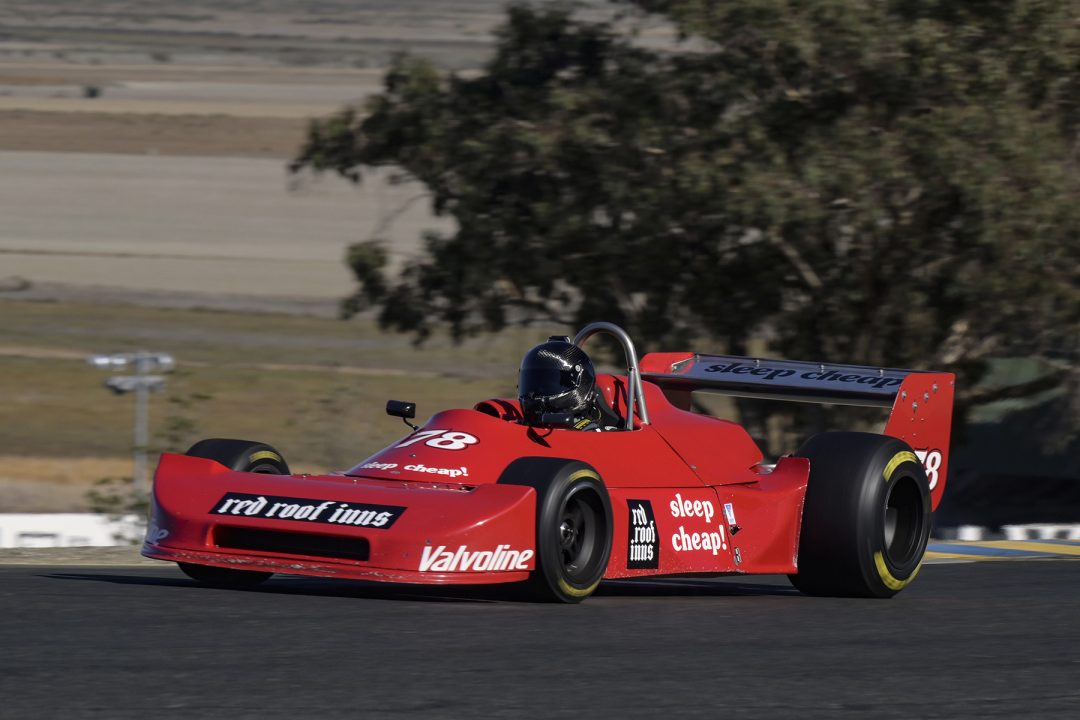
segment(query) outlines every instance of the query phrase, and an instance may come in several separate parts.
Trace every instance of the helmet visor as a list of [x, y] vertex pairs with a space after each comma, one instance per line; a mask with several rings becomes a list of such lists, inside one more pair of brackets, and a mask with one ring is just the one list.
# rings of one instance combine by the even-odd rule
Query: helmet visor
[[536, 367], [538, 368], [522, 368], [519, 377], [519, 393], [521, 397], [553, 397], [574, 389], [581, 371]]

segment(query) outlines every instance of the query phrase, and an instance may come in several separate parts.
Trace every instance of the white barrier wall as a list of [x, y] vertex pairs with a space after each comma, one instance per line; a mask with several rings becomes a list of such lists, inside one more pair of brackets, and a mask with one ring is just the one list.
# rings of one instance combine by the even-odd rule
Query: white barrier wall
[[1044, 540], [1080, 540], [1080, 524], [1027, 524], [1025, 525], [1006, 525], [998, 529], [972, 525], [965, 525], [954, 528], [938, 529], [944, 537], [961, 541], [978, 541], [1004, 539], [1009, 541]]
[[[112, 515], [84, 513], [26, 513], [22, 514], [0, 514], [0, 548], [68, 547], [87, 546], [115, 546], [141, 543], [145, 530], [145, 523], [140, 517], [132, 515], [121, 518]], [[1080, 540], [1080, 524], [1032, 524], [1028, 525], [1007, 525], [999, 530], [976, 526], [962, 526], [955, 529], [955, 539], [962, 541], [978, 541], [990, 539], [1024, 540], [1057, 539]]]
[[22, 513], [18, 514], [0, 514], [0, 548], [103, 546], [127, 545], [142, 538], [143, 528], [137, 516], [119, 517], [102, 514], [80, 513]]

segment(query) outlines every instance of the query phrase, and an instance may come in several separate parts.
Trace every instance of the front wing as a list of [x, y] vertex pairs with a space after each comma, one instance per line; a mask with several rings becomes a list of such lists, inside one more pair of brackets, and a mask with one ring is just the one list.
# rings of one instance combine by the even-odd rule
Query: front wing
[[237, 569], [399, 582], [472, 584], [513, 582], [526, 579], [534, 566], [535, 492], [530, 488], [511, 485], [470, 486], [381, 480], [347, 476], [281, 476], [235, 472], [211, 460], [164, 453], [155, 478], [152, 513], [142, 554], [151, 558]]

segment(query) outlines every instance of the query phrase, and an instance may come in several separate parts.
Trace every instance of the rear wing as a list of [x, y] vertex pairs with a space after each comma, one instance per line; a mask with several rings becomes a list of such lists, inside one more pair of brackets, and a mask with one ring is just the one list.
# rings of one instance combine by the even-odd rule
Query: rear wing
[[706, 391], [749, 398], [892, 408], [883, 433], [898, 438], [910, 444], [922, 462], [930, 482], [932, 505], [937, 508], [945, 485], [951, 428], [955, 376], [950, 373], [848, 365], [687, 353], [652, 353], [641, 358], [642, 380], [658, 385], [675, 406], [689, 409], [691, 391]]

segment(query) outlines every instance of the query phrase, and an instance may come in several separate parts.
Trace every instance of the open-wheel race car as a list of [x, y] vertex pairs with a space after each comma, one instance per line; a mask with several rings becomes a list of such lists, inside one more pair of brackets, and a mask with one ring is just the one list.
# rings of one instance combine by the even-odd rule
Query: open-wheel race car
[[[604, 579], [686, 575], [787, 574], [798, 589], [812, 595], [891, 597], [916, 578], [928, 541], [932, 516], [945, 486], [954, 385], [952, 374], [676, 352], [652, 353], [639, 359], [627, 333], [608, 322], [585, 327], [572, 342], [577, 349], [598, 333], [609, 333], [621, 344], [628, 366], [626, 375], [596, 375], [593, 394], [603, 408], [606, 432], [581, 431], [554, 413], [526, 419], [519, 399], [485, 399], [472, 408], [440, 411], [406, 436], [344, 472], [322, 475], [293, 474], [277, 449], [261, 443], [223, 439], [203, 440], [184, 454], [163, 454], [154, 481], [151, 518], [142, 554], [176, 563], [195, 580], [226, 587], [252, 587], [276, 572], [400, 583], [445, 584], [512, 584], [532, 599], [577, 602], [590, 595]], [[809, 438], [793, 453], [769, 464], [746, 430], [737, 423], [690, 411], [694, 391], [720, 392], [737, 396], [892, 408], [882, 434], [828, 431]], [[386, 411], [407, 421], [416, 414], [412, 403], [390, 402]]]

